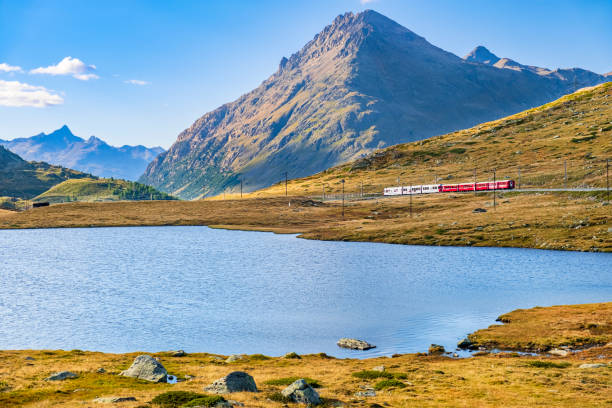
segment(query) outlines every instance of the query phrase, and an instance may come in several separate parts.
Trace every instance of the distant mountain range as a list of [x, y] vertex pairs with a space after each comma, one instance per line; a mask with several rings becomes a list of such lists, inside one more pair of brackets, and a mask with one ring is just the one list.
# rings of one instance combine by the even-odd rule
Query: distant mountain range
[[238, 185], [242, 178], [247, 191], [278, 182], [286, 171], [291, 178], [309, 175], [337, 164], [361, 157], [381, 147], [423, 139], [512, 114], [553, 100], [578, 88], [605, 82], [606, 77], [582, 69], [550, 70], [522, 65], [507, 59], [501, 59], [480, 46], [464, 59], [430, 44], [423, 38], [379, 13], [370, 10], [357, 14], [349, 13], [339, 16], [301, 50], [288, 58], [282, 58], [278, 70], [258, 87], [238, 99], [204, 115], [179, 135], [172, 147], [152, 161], [140, 180], [173, 194], [189, 199], [216, 194]]
[[63, 127], [49, 134], [41, 133], [35, 136], [27, 138], [19, 138], [11, 140], [0, 140], [0, 144], [26, 160], [41, 161], [75, 169], [102, 177], [111, 177], [129, 180], [137, 180], [149, 164], [156, 156], [164, 151], [161, 147], [148, 148], [144, 146], [125, 146], [117, 147], [111, 146], [102, 140], [93, 136], [86, 140], [74, 135], [67, 126]]

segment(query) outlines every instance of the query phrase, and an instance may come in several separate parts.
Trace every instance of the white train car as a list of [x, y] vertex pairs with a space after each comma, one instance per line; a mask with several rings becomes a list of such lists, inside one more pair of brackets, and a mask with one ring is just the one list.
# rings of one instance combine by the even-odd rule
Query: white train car
[[402, 195], [428, 194], [441, 192], [442, 185], [436, 185], [420, 185], [396, 187], [388, 187], [384, 189], [383, 195], [387, 196]]
[[402, 193], [402, 187], [398, 187], [400, 186], [396, 187], [390, 187], [384, 188], [383, 196], [388, 196], [401, 195]]
[[437, 193], [441, 191], [441, 185], [417, 185], [415, 186], [406, 186], [402, 187], [402, 194], [405, 195], [426, 194]]

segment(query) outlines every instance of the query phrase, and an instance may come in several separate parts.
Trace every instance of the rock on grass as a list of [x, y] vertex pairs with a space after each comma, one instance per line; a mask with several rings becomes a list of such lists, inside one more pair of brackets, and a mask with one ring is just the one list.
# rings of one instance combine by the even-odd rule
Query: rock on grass
[[167, 371], [161, 363], [148, 355], [141, 355], [136, 357], [130, 368], [120, 373], [121, 376], [131, 377], [153, 382], [167, 382]]
[[282, 395], [290, 399], [294, 402], [312, 405], [317, 405], [321, 403], [319, 395], [304, 379], [298, 379], [282, 391]]
[[238, 371], [234, 371], [226, 376], [217, 380], [203, 390], [217, 394], [223, 394], [237, 392], [258, 392], [255, 382], [252, 376], [244, 372]]

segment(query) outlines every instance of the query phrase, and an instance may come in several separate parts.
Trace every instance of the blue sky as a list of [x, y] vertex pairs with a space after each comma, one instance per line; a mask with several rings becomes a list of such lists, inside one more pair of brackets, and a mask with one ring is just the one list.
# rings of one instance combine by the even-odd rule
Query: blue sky
[[555, 1], [541, 0], [521, 1], [391, 0], [225, 1], [137, 1], [0, 0], [0, 139], [10, 139], [48, 132], [67, 124], [75, 134], [86, 138], [94, 134], [114, 145], [135, 144], [170, 146], [178, 134], [200, 116], [254, 88], [277, 69], [280, 59], [298, 50], [338, 14], [370, 8], [382, 13], [424, 37], [433, 44], [461, 56], [482, 43], [498, 56], [512, 58], [522, 63], [552, 68], [577, 66], [601, 73], [612, 71], [612, 0]]

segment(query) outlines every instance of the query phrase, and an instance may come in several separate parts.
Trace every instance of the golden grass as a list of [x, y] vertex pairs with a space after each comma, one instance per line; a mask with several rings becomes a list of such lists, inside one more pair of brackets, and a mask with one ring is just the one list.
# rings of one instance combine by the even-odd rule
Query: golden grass
[[[612, 248], [612, 234], [607, 230], [612, 224], [611, 206], [604, 205], [604, 195], [591, 193], [497, 193], [497, 209], [492, 209], [492, 193], [426, 195], [413, 197], [413, 217], [410, 216], [410, 197], [405, 197], [346, 202], [344, 221], [341, 216], [341, 203], [336, 201], [322, 203], [299, 197], [232, 200], [213, 200], [186, 202], [168, 201], [95, 203], [75, 203], [56, 205], [7, 215], [0, 217], [0, 228], [35, 228], [160, 225], [206, 225], [231, 229], [270, 231], [281, 233], [300, 233], [302, 237], [312, 239], [381, 242], [403, 244], [468, 246], [498, 246], [610, 252]], [[474, 208], [486, 208], [487, 213], [473, 213]]]
[[[330, 407], [340, 402], [357, 407], [387, 406], [398, 407], [602, 407], [611, 405], [612, 366], [593, 369], [579, 369], [580, 364], [592, 362], [609, 363], [612, 358], [612, 344], [561, 357], [520, 356], [516, 354], [488, 354], [466, 359], [411, 354], [362, 360], [325, 358], [318, 355], [303, 356], [299, 359], [270, 358], [263, 360], [259, 354], [234, 363], [226, 363], [217, 356], [205, 353], [191, 353], [184, 357], [171, 357], [170, 353], [155, 353], [170, 373], [180, 377], [191, 376], [189, 380], [175, 384], [155, 384], [133, 379], [118, 377], [118, 373], [129, 366], [135, 356], [142, 353], [112, 354], [94, 352], [49, 350], [0, 351], [0, 407], [58, 407], [73, 408], [94, 405], [90, 402], [97, 397], [111, 396], [136, 397], [137, 401], [112, 405], [120, 407], [143, 407], [156, 395], [171, 390], [203, 392], [203, 387], [232, 371], [245, 371], [253, 376], [261, 392], [256, 394], [246, 393], [231, 394], [228, 398], [239, 401], [250, 407], [279, 407], [283, 405], [266, 399], [272, 393], [282, 390], [283, 386], [268, 384], [284, 377], [311, 377], [323, 385], [318, 391]], [[577, 305], [511, 312], [531, 324], [522, 326], [522, 335], [533, 336], [528, 330], [536, 324], [544, 325], [559, 321], [560, 314], [577, 321], [595, 305]], [[384, 389], [374, 397], [361, 397], [354, 395], [365, 387], [372, 387], [381, 379], [360, 379], [351, 374], [383, 365], [407, 386]], [[80, 378], [59, 382], [45, 382], [44, 378], [52, 373], [65, 370], [76, 372]], [[532, 361], [547, 361], [557, 363], [558, 367], [534, 366]], [[597, 308], [609, 318], [610, 303]], [[491, 331], [491, 339], [501, 333], [500, 339], [506, 338], [504, 333]], [[97, 373], [97, 368], [104, 368], [107, 373]], [[539, 332], [544, 340], [550, 333]], [[25, 360], [26, 355], [35, 360]]]
[[[403, 185], [472, 182], [476, 168], [478, 181], [492, 180], [494, 168], [498, 179], [510, 178], [520, 181], [521, 188], [582, 187], [606, 187], [605, 159], [612, 159], [612, 81], [598, 86], [585, 89], [563, 97], [546, 105], [470, 128], [416, 142], [397, 145], [377, 151], [366, 158], [336, 166], [314, 175], [290, 180], [288, 184], [289, 195], [322, 195], [324, 187], [327, 194], [339, 194], [342, 189], [341, 180], [345, 180], [344, 188], [347, 193], [361, 193], [362, 184], [364, 193], [381, 193], [384, 187], [397, 185], [397, 179]], [[284, 182], [254, 192], [249, 195], [255, 197], [281, 196], [285, 194]], [[568, 176], [565, 182], [565, 161]]]
[[528, 309], [519, 309], [498, 317], [505, 324], [493, 325], [486, 329], [479, 330], [468, 337], [471, 342], [477, 346], [514, 350], [546, 350], [562, 346], [577, 348], [595, 345], [602, 345], [612, 342], [612, 302], [603, 303], [576, 305], [567, 306], [539, 307]]

